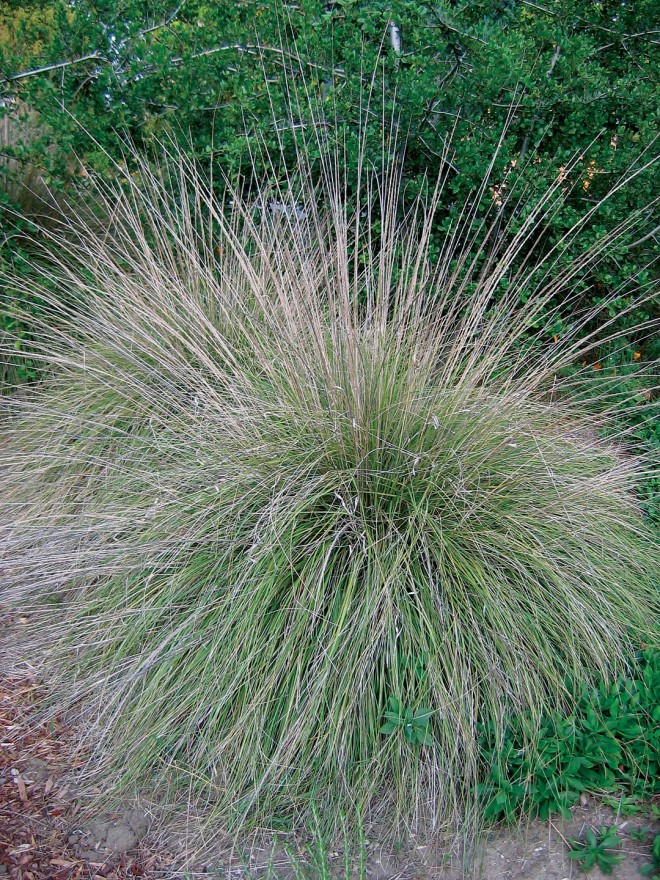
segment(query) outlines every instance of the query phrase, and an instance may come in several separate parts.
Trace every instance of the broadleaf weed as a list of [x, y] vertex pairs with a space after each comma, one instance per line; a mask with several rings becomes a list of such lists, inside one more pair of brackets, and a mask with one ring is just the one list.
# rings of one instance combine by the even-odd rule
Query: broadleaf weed
[[591, 687], [573, 686], [579, 697], [572, 716], [555, 713], [546, 716], [531, 734], [525, 716], [513, 718], [500, 742], [485, 728], [481, 735], [482, 755], [488, 780], [479, 784], [478, 791], [484, 802], [486, 819], [513, 822], [525, 813], [545, 819], [555, 812], [570, 820], [570, 808], [578, 801], [581, 791], [599, 794], [604, 802], [623, 815], [633, 815], [643, 810], [645, 804], [660, 792], [658, 724], [656, 720], [660, 682], [658, 661], [660, 652], [648, 648], [639, 654], [627, 677], [621, 677], [613, 682], [600, 682]]
[[625, 856], [621, 853], [614, 850], [623, 842], [616, 833], [616, 829], [600, 826], [598, 833], [591, 829], [587, 830], [585, 840], [570, 840], [571, 845], [575, 848], [568, 852], [568, 857], [578, 862], [580, 871], [589, 872], [593, 867], [598, 866], [603, 874], [609, 875], [613, 873], [613, 869], [624, 860]]

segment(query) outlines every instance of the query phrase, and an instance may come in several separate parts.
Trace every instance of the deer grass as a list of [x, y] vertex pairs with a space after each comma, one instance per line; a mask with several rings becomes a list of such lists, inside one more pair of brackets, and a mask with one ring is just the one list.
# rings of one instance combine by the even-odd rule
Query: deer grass
[[179, 156], [156, 172], [145, 162], [125, 189], [96, 182], [108, 229], [80, 227], [52, 243], [44, 279], [16, 282], [20, 294], [40, 297], [49, 319], [41, 329], [44, 378], [38, 386], [4, 401], [1, 584], [6, 601], [31, 614], [33, 646], [46, 646], [45, 673], [92, 750], [87, 772], [124, 788], [188, 795], [218, 827], [268, 824], [275, 815], [299, 819], [321, 798], [325, 820], [376, 805], [407, 821], [460, 822], [478, 777], [478, 726], [502, 728], [514, 712], [535, 717], [570, 700], [565, 681], [611, 672], [640, 641], [657, 640], [659, 547], [639, 514], [634, 485], [653, 466], [618, 442], [598, 440], [597, 428], [607, 417], [607, 407], [572, 402], [562, 371], [590, 350], [592, 312], [580, 313], [559, 344], [549, 332], [556, 303], [578, 302], [574, 279], [635, 229], [635, 219], [587, 251], [568, 269], [552, 272], [553, 250], [536, 261], [532, 245], [546, 216], [561, 207], [563, 178], [508, 229], [485, 183], [433, 259], [433, 221], [445, 180], [401, 212], [397, 173], [366, 181], [356, 199], [349, 199], [331, 165], [315, 187], [303, 168], [301, 184], [247, 194], [228, 190], [220, 201], [199, 171]]

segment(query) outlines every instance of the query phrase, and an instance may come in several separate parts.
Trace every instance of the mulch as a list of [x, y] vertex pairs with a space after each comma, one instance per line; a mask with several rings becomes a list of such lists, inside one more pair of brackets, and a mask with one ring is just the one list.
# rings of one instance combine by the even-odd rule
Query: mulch
[[74, 736], [59, 718], [52, 718], [44, 723], [33, 723], [34, 707], [43, 695], [38, 682], [28, 676], [0, 673], [0, 880], [126, 880], [164, 878], [167, 860], [155, 853], [137, 852], [96, 861], [83, 857], [77, 848], [80, 837], [76, 832], [81, 819], [82, 807], [72, 794], [65, 780], [67, 772], [80, 764], [73, 747]]

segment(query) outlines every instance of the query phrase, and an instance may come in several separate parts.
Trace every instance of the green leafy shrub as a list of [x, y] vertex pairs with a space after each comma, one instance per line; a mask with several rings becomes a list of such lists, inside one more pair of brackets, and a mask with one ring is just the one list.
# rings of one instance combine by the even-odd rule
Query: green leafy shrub
[[[486, 182], [446, 239], [440, 260], [429, 260], [433, 225], [446, 179], [401, 213], [397, 170], [364, 176], [364, 187], [352, 202], [329, 166], [323, 201], [302, 166], [300, 186], [268, 190], [250, 203], [228, 190], [223, 209], [194, 168], [179, 158], [156, 173], [144, 164], [128, 193], [98, 184], [111, 223], [53, 243], [47, 279], [16, 279], [16, 293], [41, 299], [58, 319], [41, 350], [49, 375], [31, 394], [2, 402], [7, 425], [0, 463], [9, 465], [0, 508], [1, 538], [9, 561], [0, 574], [3, 596], [32, 613], [34, 646], [48, 644], [48, 677], [69, 711], [79, 710], [81, 735], [96, 746], [95, 767], [119, 785], [173, 794], [185, 790], [220, 823], [267, 822], [275, 815], [298, 818], [321, 791], [329, 823], [343, 810], [390, 803], [394, 814], [446, 822], [461, 814], [480, 773], [479, 725], [492, 731], [496, 747], [511, 716], [525, 718], [525, 736], [548, 730], [539, 759], [548, 773], [536, 783], [550, 812], [585, 771], [610, 767], [609, 741], [594, 744], [577, 764], [560, 750], [564, 720], [556, 713], [574, 704], [566, 679], [589, 681], [622, 669], [633, 643], [656, 637], [658, 545], [640, 517], [632, 491], [645, 464], [593, 435], [595, 412], [571, 406], [560, 392], [562, 371], [590, 347], [579, 339], [594, 313], [578, 311], [561, 345], [547, 342], [554, 299], [570, 304], [575, 277], [609, 247], [588, 248], [578, 264], [530, 289], [540, 272], [530, 242], [563, 204], [561, 179], [509, 238]], [[480, 259], [473, 263], [460, 243], [481, 235]], [[513, 268], [525, 249], [525, 272]]]
[[[437, 246], [472, 191], [485, 176], [506, 119], [509, 123], [497, 162], [506, 188], [512, 165], [542, 194], [562, 172], [573, 188], [565, 210], [548, 219], [553, 245], [657, 137], [658, 105], [654, 73], [658, 64], [654, 0], [636, 0], [616, 8], [589, 0], [553, 0], [552, 4], [482, 0], [478, 3], [333, 0], [306, 0], [296, 3], [243, 0], [238, 4], [128, 0], [120, 5], [99, 0], [12, 0], [0, 6], [0, 116], [3, 102], [18, 100], [38, 114], [59, 149], [53, 153], [43, 149], [43, 138], [25, 144], [24, 155], [60, 186], [69, 176], [68, 158], [76, 154], [102, 174], [113, 171], [106, 152], [120, 159], [120, 131], [141, 146], [172, 132], [190, 156], [213, 157], [225, 168], [250, 177], [256, 159], [262, 175], [295, 162], [296, 146], [305, 141], [310, 162], [318, 159], [318, 143], [299, 137], [310, 130], [309, 95], [335, 109], [337, 138], [355, 188], [363, 150], [374, 163], [381, 163], [381, 119], [395, 119], [407, 142], [400, 149], [408, 193], [422, 190], [427, 173], [434, 179], [449, 157], [452, 164], [450, 191], [437, 216]], [[609, 253], [580, 285], [583, 302], [602, 307], [597, 318], [618, 315], [622, 328], [640, 323], [620, 285], [632, 276], [650, 272], [658, 251], [651, 211], [649, 227], [631, 240], [626, 254]], [[655, 181], [638, 181], [619, 191], [582, 231], [581, 246], [596, 243], [647, 203], [648, 193], [658, 189], [657, 169]], [[556, 313], [549, 338], [571, 324], [571, 308]], [[382, 102], [365, 113], [374, 82], [382, 84]], [[455, 156], [446, 157], [443, 145], [454, 131]], [[584, 166], [568, 171], [573, 157], [586, 152]], [[560, 257], [563, 266], [577, 254], [568, 246]], [[392, 41], [391, 23], [399, 25], [400, 47]], [[263, 154], [255, 149], [256, 133], [262, 134]]]

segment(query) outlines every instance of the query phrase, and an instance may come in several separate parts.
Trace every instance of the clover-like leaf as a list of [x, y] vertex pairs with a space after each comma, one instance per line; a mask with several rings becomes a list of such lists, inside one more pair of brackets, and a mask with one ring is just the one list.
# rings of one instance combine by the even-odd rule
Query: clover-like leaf
[[434, 713], [432, 708], [419, 708], [414, 714], [413, 718], [413, 722], [416, 727], [426, 727], [428, 724], [430, 719]]
[[429, 746], [433, 744], [433, 738], [429, 731], [422, 729], [417, 729], [415, 732], [416, 739], [419, 744]]
[[400, 714], [401, 710], [401, 703], [397, 698], [390, 696], [389, 699], [389, 703], [391, 711]]

